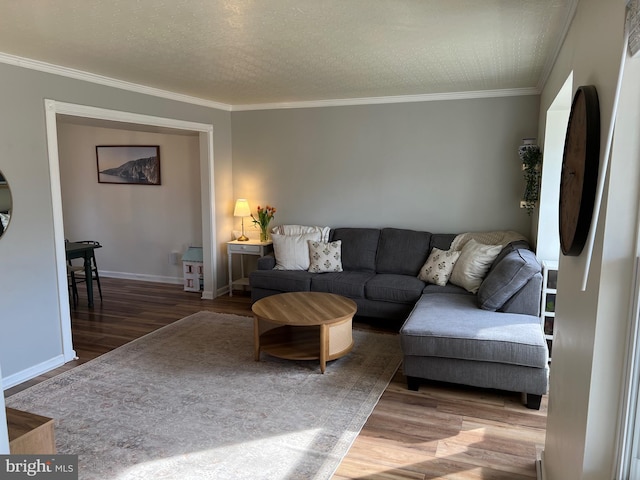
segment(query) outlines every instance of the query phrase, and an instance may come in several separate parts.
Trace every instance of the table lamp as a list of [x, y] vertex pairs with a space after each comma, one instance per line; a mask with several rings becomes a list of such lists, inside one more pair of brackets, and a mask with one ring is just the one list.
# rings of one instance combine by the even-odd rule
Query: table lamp
[[242, 232], [241, 236], [236, 240], [241, 241], [247, 241], [250, 239], [244, 235], [244, 217], [251, 216], [250, 208], [247, 199], [237, 199], [235, 204], [234, 213], [234, 217], [242, 217]]

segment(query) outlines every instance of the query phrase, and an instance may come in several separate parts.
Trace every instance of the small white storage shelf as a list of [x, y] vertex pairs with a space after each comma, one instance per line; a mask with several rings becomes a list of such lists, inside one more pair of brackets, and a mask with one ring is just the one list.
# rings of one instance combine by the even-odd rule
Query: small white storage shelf
[[542, 269], [543, 279], [540, 315], [541, 319], [541, 323], [549, 349], [551, 359], [552, 348], [554, 333], [555, 311], [557, 287], [558, 267], [558, 261], [542, 260]]

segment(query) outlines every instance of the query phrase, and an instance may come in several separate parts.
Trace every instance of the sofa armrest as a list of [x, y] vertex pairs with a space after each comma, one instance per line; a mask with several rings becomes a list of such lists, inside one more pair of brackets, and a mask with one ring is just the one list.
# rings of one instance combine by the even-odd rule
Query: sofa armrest
[[514, 295], [499, 309], [499, 311], [509, 313], [516, 313], [536, 316], [540, 315], [542, 288], [542, 273], [537, 273]]
[[275, 256], [272, 254], [268, 254], [266, 255], [258, 258], [257, 263], [257, 269], [260, 270], [271, 270], [275, 267], [276, 263]]

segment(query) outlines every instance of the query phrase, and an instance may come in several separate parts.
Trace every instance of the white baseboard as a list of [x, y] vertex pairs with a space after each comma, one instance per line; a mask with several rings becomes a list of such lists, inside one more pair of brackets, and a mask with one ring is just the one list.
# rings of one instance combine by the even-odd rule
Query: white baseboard
[[46, 361], [28, 368], [24, 370], [8, 376], [2, 379], [2, 388], [5, 390], [19, 384], [43, 374], [63, 365], [64, 365], [64, 356], [61, 354]]
[[146, 281], [159, 283], [174, 284], [183, 284], [185, 280], [181, 277], [175, 277], [155, 275], [141, 274], [130, 273], [124, 272], [120, 272], [106, 271], [100, 270], [100, 276], [104, 277], [124, 279], [133, 280]]

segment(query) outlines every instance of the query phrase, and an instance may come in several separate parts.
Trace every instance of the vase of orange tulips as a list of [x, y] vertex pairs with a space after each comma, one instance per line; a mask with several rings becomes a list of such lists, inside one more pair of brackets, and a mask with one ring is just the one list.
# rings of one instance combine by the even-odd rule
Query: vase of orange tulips
[[270, 238], [268, 228], [270, 222], [274, 217], [276, 210], [275, 208], [268, 205], [264, 208], [257, 206], [257, 218], [252, 213], [251, 216], [254, 224], [258, 225], [260, 229], [260, 242], [266, 242]]

